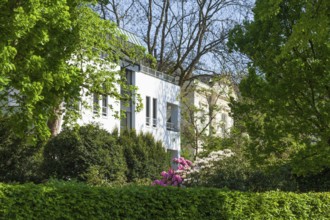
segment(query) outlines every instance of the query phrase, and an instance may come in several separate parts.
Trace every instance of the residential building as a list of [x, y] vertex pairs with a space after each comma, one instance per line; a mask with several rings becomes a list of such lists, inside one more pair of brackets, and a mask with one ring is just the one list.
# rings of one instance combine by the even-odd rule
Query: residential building
[[230, 130], [234, 123], [233, 119], [230, 115], [230, 108], [229, 103], [232, 96], [235, 100], [237, 96], [231, 81], [228, 77], [215, 78], [211, 76], [207, 77], [203, 76], [186, 83], [185, 84], [182, 89], [182, 104], [181, 102], [182, 110], [182, 134], [187, 138], [194, 138], [185, 142], [190, 144], [195, 149], [195, 153], [199, 152], [202, 148], [204, 143], [203, 139], [211, 136], [220, 137], [226, 137], [230, 132]]
[[[162, 142], [167, 151], [171, 152], [172, 157], [180, 157], [180, 104], [178, 99], [180, 94], [180, 88], [173, 77], [152, 69], [139, 63], [134, 64], [128, 60], [123, 59], [117, 67], [109, 66], [104, 67], [114, 71], [118, 71], [122, 69], [125, 73], [126, 81], [129, 85], [137, 87], [137, 91], [131, 94], [133, 101], [119, 101], [107, 95], [93, 94], [89, 91], [85, 89], [81, 89], [81, 101], [78, 106], [81, 117], [76, 122], [81, 125], [94, 123], [99, 125], [110, 132], [116, 129], [120, 130], [127, 129], [134, 129], [138, 132], [148, 132], [152, 134], [155, 139]], [[54, 126], [56, 131], [51, 133], [57, 134], [61, 131], [64, 120], [63, 113], [67, 105], [63, 103], [59, 107], [60, 115]], [[119, 28], [119, 33], [127, 35], [127, 47], [130, 44], [142, 45], [137, 37], [133, 34]], [[11, 95], [17, 94], [17, 90], [9, 91], [8, 100], [8, 106], [14, 107], [18, 105]], [[139, 97], [143, 107], [138, 112], [136, 104]], [[123, 94], [129, 92], [122, 89], [118, 83], [116, 90]], [[103, 59], [107, 54], [101, 53], [99, 58]], [[123, 115], [125, 117], [118, 117]]]
[[[138, 87], [137, 93], [142, 99], [143, 107], [141, 111], [136, 111], [136, 107], [134, 102], [125, 103], [116, 101], [108, 96], [99, 96], [95, 95], [85, 96], [84, 99], [93, 109], [81, 107], [81, 117], [78, 121], [79, 124], [95, 123], [99, 124], [109, 132], [116, 128], [120, 130], [123, 129], [134, 129], [138, 132], [150, 132], [156, 140], [162, 141], [166, 149], [171, 152], [172, 156], [176, 157], [180, 156], [180, 104], [178, 100], [180, 92], [180, 87], [175, 83], [174, 78], [165, 74], [142, 65], [127, 65], [126, 63], [125, 67], [127, 82], [131, 85]], [[114, 116], [113, 112], [123, 112], [127, 116], [120, 119]]]

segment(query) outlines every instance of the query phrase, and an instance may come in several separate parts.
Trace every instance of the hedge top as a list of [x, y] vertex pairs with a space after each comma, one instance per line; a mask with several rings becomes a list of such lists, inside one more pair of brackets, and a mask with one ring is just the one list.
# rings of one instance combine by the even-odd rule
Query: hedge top
[[279, 192], [275, 191], [262, 193], [252, 193], [222, 190], [210, 188], [188, 188], [160, 187], [138, 187], [134, 186], [113, 188], [99, 187], [91, 187], [84, 184], [59, 182], [43, 185], [26, 184], [22, 185], [14, 185], [0, 184], [0, 219], [119, 219], [330, 219], [330, 193], [306, 193], [302, 194]]

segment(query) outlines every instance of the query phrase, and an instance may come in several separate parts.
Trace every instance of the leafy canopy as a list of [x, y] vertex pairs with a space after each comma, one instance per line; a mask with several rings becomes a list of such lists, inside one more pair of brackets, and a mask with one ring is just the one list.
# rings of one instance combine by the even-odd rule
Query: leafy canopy
[[330, 54], [330, 20], [329, 13], [330, 1], [290, 0], [276, 0], [264, 1], [258, 0], [255, 5], [254, 12], [254, 20], [237, 27], [231, 33], [231, 40], [229, 44], [233, 50], [237, 50], [247, 55], [251, 60], [251, 66], [248, 76], [240, 83], [240, 89], [242, 96], [242, 101], [234, 104], [234, 117], [244, 122], [252, 141], [249, 149], [254, 161], [260, 164], [267, 162], [273, 163], [290, 162], [293, 166], [295, 172], [299, 174], [317, 173], [330, 167], [330, 64], [329, 60]]
[[[45, 139], [51, 135], [46, 123], [54, 119], [64, 112], [58, 107], [64, 102], [67, 106], [67, 116], [73, 116], [77, 113], [74, 107], [81, 99], [82, 88], [88, 91], [111, 96], [118, 99], [122, 97], [117, 85], [126, 86], [120, 76], [121, 72], [114, 68], [119, 63], [119, 58], [128, 57], [133, 61], [143, 55], [143, 50], [131, 44], [129, 48], [123, 44], [125, 37], [118, 34], [116, 25], [102, 19], [89, 7], [94, 1], [80, 0], [0, 0], [0, 83], [1, 117], [12, 117], [12, 121], [17, 133], [21, 134], [36, 133], [40, 139]], [[107, 55], [100, 60], [100, 52]], [[8, 106], [7, 99], [13, 102]]]

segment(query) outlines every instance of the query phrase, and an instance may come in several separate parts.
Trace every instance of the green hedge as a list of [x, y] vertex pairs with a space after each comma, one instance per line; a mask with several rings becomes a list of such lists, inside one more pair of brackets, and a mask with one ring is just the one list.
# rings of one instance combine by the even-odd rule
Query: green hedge
[[86, 185], [74, 183], [55, 183], [46, 185], [27, 184], [23, 185], [12, 185], [0, 184], [0, 219], [319, 219], [330, 219], [330, 193], [312, 193], [300, 194], [279, 192], [251, 193], [230, 191], [208, 188], [186, 188], [138, 187], [134, 186], [118, 188], [90, 187]]

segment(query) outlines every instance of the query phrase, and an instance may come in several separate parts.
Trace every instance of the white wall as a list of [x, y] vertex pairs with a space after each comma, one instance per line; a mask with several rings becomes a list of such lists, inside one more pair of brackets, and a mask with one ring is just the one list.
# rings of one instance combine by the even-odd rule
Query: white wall
[[[108, 112], [107, 116], [102, 116], [101, 111], [103, 110], [99, 109], [100, 113], [99, 115], [95, 115], [93, 112], [93, 96], [87, 96], [85, 95], [86, 91], [82, 91], [83, 99], [88, 104], [89, 108], [82, 106], [80, 107], [81, 115], [81, 119], [78, 119], [78, 124], [83, 125], [83, 124], [96, 123], [102, 126], [102, 127], [110, 132], [115, 128], [120, 128], [120, 121], [119, 119], [115, 117], [114, 111], [120, 112], [120, 103], [111, 98], [108, 97], [108, 101], [109, 105], [112, 105], [113, 109], [114, 110], [110, 110], [108, 107]], [[99, 100], [99, 104], [101, 107], [102, 101], [103, 100]], [[119, 85], [118, 88], [119, 90]]]
[[[212, 121], [212, 126], [216, 136], [224, 137], [226, 134], [230, 133], [230, 130], [234, 122], [232, 117], [230, 117], [230, 110], [229, 103], [230, 97], [236, 98], [236, 95], [233, 90], [228, 83], [220, 83], [222, 82], [216, 84], [212, 87], [202, 82], [195, 80], [193, 85], [195, 89], [192, 93], [193, 95], [192, 103], [196, 106], [202, 109], [206, 112], [208, 112], [209, 104], [207, 99], [208, 97], [203, 94], [202, 95], [197, 92], [199, 90], [209, 90], [209, 91], [213, 90], [215, 95], [214, 101], [219, 109], [217, 112], [214, 112], [215, 115]], [[222, 125], [225, 125], [225, 134], [222, 130]], [[226, 114], [225, 122], [222, 114]], [[208, 128], [204, 131], [207, 133], [210, 132]], [[205, 125], [201, 124], [200, 126], [202, 129]], [[207, 119], [205, 123], [209, 122]]]
[[[179, 106], [178, 98], [180, 93], [180, 87], [176, 85], [146, 74], [138, 71], [135, 75], [135, 81], [138, 88], [138, 92], [141, 96], [144, 107], [140, 112], [136, 113], [135, 127], [137, 131], [144, 131], [152, 133], [157, 140], [161, 140], [164, 144], [167, 149], [180, 151], [180, 131], [168, 131], [166, 128], [166, 111], [167, 103], [170, 103]], [[146, 126], [146, 96], [149, 96], [151, 100], [151, 107], [152, 105], [152, 99], [155, 98], [157, 99], [157, 127], [153, 127], [151, 122], [150, 126]], [[178, 121], [180, 121], [180, 112], [178, 112]], [[152, 116], [152, 107], [151, 109], [151, 118]]]
[[[174, 84], [141, 72], [134, 72], [133, 77], [133, 82], [138, 88], [137, 93], [142, 97], [143, 109], [139, 112], [135, 112], [135, 116], [133, 118], [133, 126], [137, 132], [148, 132], [152, 133], [156, 140], [162, 141], [166, 149], [173, 150], [178, 157], [180, 153], [180, 131], [168, 131], [166, 128], [166, 107], [168, 102], [179, 107], [179, 103], [178, 99], [180, 92], [180, 87]], [[93, 109], [81, 108], [82, 118], [77, 122], [80, 124], [95, 123], [99, 123], [102, 127], [111, 132], [115, 128], [120, 129], [120, 120], [114, 117], [112, 112], [108, 110], [108, 116], [105, 117], [101, 115], [101, 109], [100, 112], [100, 116], [98, 117], [93, 113]], [[153, 128], [152, 120], [150, 126], [146, 126], [146, 96], [150, 96], [150, 115], [152, 119], [152, 106], [153, 98], [157, 98], [157, 126]], [[108, 99], [110, 105], [112, 105], [114, 111], [120, 111], [120, 103], [116, 102], [112, 99]], [[91, 106], [93, 106], [93, 96], [85, 96], [84, 99]], [[180, 113], [178, 110], [178, 121], [180, 121]], [[101, 105], [101, 99], [100, 101], [100, 107]]]

